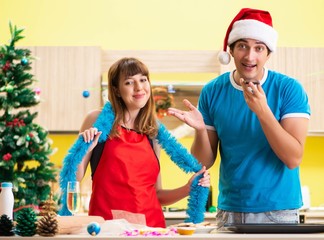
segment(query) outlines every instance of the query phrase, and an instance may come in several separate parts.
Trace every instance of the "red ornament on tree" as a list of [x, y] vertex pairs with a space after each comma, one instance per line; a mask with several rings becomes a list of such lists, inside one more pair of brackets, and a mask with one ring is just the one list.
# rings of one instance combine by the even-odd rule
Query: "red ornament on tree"
[[6, 125], [6, 126], [10, 126], [12, 127], [16, 126], [20, 127], [21, 126], [25, 126], [24, 120], [23, 119], [19, 120], [20, 119], [16, 118], [11, 122], [7, 122]]
[[8, 71], [10, 68], [10, 61], [7, 61], [5, 65], [4, 65], [2, 69], [4, 70], [2, 71]]
[[41, 93], [41, 89], [37, 87], [34, 89], [34, 91], [36, 95], [40, 95]]
[[8, 153], [4, 155], [3, 155], [2, 159], [5, 161], [9, 161], [12, 157], [13, 156], [9, 153]]

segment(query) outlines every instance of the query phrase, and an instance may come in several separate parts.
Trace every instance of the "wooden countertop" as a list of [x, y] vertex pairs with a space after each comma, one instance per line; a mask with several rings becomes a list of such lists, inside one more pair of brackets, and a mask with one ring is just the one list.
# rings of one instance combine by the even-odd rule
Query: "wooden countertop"
[[[300, 215], [304, 215], [306, 217], [305, 222], [306, 223], [324, 223], [324, 209], [322, 208], [310, 208], [312, 209], [304, 210], [300, 211]], [[180, 211], [178, 212], [164, 212], [165, 219], [168, 220], [176, 220], [185, 219], [186, 217], [186, 212], [184, 211]], [[212, 213], [206, 212], [205, 215], [205, 220], [211, 222], [215, 220], [216, 213]]]
[[[304, 234], [248, 234], [228, 233], [224, 233], [206, 234], [195, 234], [188, 236], [181, 235], [169, 236], [158, 236], [160, 237], [155, 236], [149, 237], [151, 236], [138, 236], [132, 237], [118, 236], [114, 236], [107, 234], [100, 234], [94, 237], [89, 235], [57, 235], [50, 238], [53, 239], [67, 240], [72, 239], [86, 240], [91, 239], [115, 239], [124, 240], [128, 239], [145, 240], [155, 240], [163, 238], [164, 239], [179, 239], [202, 240], [208, 239], [227, 240], [237, 240], [248, 239], [269, 240], [273, 239], [274, 240], [302, 240], [319, 239], [324, 240], [324, 233]], [[17, 236], [9, 237], [0, 237], [0, 239], [19, 240], [23, 239], [26, 240], [43, 240], [47, 238], [39, 236], [36, 236], [30, 237], [21, 237]]]
[[[178, 211], [173, 212], [164, 212], [164, 217], [167, 219], [182, 219], [186, 218], [186, 212], [184, 211]], [[217, 212], [213, 213], [206, 212], [205, 214], [205, 218], [208, 219], [212, 219], [216, 217], [216, 213]]]
[[[319, 239], [324, 240], [324, 233], [316, 233], [286, 234], [253, 234], [225, 232], [216, 232], [218, 233], [204, 234], [195, 234], [188, 236], [181, 235], [165, 236], [135, 236], [131, 237], [127, 236], [119, 236], [113, 235], [106, 233], [101, 233], [94, 237], [90, 235], [85, 233], [79, 234], [67, 234], [69, 235], [59, 234], [50, 239], [58, 239], [62, 240], [75, 239], [83, 240], [92, 239], [113, 239], [124, 240], [128, 239], [147, 240], [156, 240], [160, 238], [175, 239], [205, 240], [207, 239], [228, 240], [256, 239], [261, 240], [296, 240], [304, 240]], [[307, 211], [301, 211], [300, 214], [304, 214], [308, 220], [316, 220], [317, 223], [324, 223], [324, 210], [316, 210], [312, 209]], [[46, 238], [36, 235], [32, 237], [27, 237], [13, 236], [9, 237], [5, 236], [0, 236], [0, 239], [13, 240], [23, 239], [26, 240], [43, 240]], [[182, 219], [186, 218], [186, 212], [165, 212], [164, 214], [166, 219]], [[209, 220], [215, 218], [216, 213], [206, 213], [205, 216], [206, 221], [211, 221]]]
[[319, 223], [323, 224], [324, 222], [324, 209], [322, 208], [311, 208], [309, 209], [300, 211], [299, 213], [301, 216], [305, 216], [305, 223]]
[[[305, 216], [312, 217], [324, 218], [324, 209], [322, 208], [312, 208], [307, 210], [302, 210], [301, 209], [300, 214], [304, 214]], [[178, 211], [172, 212], [168, 211], [170, 212], [164, 212], [165, 219], [166, 218], [185, 218], [186, 216], [186, 212], [184, 211]], [[214, 213], [205, 212], [205, 218], [215, 218], [216, 214], [216, 212]]]

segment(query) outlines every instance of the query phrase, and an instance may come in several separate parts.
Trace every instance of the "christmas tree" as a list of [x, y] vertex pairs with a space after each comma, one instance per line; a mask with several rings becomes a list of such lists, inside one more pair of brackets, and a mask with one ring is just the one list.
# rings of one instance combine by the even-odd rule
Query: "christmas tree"
[[31, 70], [31, 64], [34, 59], [31, 55], [31, 51], [27, 49], [19, 49], [15, 47], [15, 44], [24, 37], [21, 35], [24, 29], [18, 29], [9, 22], [11, 37], [8, 45], [1, 46], [0, 51], [0, 182], [12, 182], [14, 186], [15, 208], [31, 204], [36, 205], [47, 199], [51, 191], [50, 183], [55, 182], [56, 170], [53, 163], [49, 162], [49, 156], [53, 151], [47, 131], [39, 125], [33, 122], [37, 116], [37, 112], [31, 113], [30, 108], [39, 104], [39, 90], [33, 85], [37, 82], [29, 71]]

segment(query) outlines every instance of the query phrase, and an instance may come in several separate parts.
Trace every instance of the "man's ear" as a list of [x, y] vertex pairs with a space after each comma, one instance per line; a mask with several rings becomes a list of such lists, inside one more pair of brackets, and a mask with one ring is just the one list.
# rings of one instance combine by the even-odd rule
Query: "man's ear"
[[233, 51], [230, 49], [229, 51], [231, 56], [233, 57]]

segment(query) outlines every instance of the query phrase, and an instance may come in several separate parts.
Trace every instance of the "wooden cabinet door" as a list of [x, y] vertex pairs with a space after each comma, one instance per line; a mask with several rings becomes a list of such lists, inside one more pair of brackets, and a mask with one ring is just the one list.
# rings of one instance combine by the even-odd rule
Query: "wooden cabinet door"
[[[101, 76], [101, 49], [97, 47], [58, 47], [32, 47], [32, 55], [36, 57], [34, 61], [32, 73], [38, 81], [35, 86], [41, 89], [40, 98], [40, 103], [34, 109], [39, 112], [36, 122], [50, 131], [63, 132], [78, 131], [85, 116], [91, 110], [100, 108], [101, 94], [100, 86]], [[83, 91], [89, 91], [90, 96], [86, 98], [83, 95]]]
[[324, 100], [324, 73], [323, 69], [324, 59], [324, 48], [297, 48], [287, 47], [285, 48], [278, 48], [276, 52], [271, 56], [267, 64], [267, 68], [281, 72], [296, 79], [301, 82], [307, 92], [311, 109], [311, 116], [309, 126], [309, 135], [322, 135], [324, 132], [324, 109], [322, 104]]

